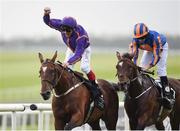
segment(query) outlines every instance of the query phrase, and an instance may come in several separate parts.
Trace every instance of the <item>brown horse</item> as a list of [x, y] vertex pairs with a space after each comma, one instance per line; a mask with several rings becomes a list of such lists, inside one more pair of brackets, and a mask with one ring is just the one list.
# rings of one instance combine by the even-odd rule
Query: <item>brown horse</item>
[[71, 71], [63, 67], [60, 63], [56, 63], [55, 60], [57, 56], [57, 51], [52, 59], [48, 59], [44, 60], [42, 55], [43, 54], [39, 53], [39, 57], [41, 64], [40, 70], [41, 84], [42, 85], [41, 90], [41, 94], [44, 100], [50, 99], [51, 92], [53, 93], [52, 106], [53, 113], [55, 120], [55, 130], [69, 130], [87, 123], [91, 126], [93, 130], [101, 130], [99, 123], [100, 119], [104, 120], [107, 130], [115, 130], [117, 122], [118, 116], [118, 109], [119, 105], [117, 92], [114, 89], [112, 84], [105, 80], [99, 79], [98, 84], [102, 93], [104, 97], [105, 104], [105, 108], [103, 111], [99, 110], [95, 107], [91, 114], [88, 114], [90, 106], [91, 100], [91, 94], [86, 85]]
[[[171, 127], [174, 130], [178, 130], [180, 125], [180, 80], [171, 78], [169, 78], [169, 86], [174, 89], [176, 93], [175, 100], [175, 104], [173, 110], [170, 111], [162, 107], [159, 101], [160, 95], [159, 91], [158, 90], [153, 82], [153, 80], [148, 74], [142, 73], [142, 70], [132, 62], [133, 55], [126, 53], [122, 56], [118, 51], [117, 54], [118, 62], [116, 66], [118, 78], [119, 80], [119, 87], [123, 88], [123, 89], [125, 93], [125, 101], [124, 103], [125, 109], [129, 118], [129, 123], [132, 130], [138, 129], [139, 130], [143, 130], [144, 128], [153, 124], [155, 124], [156, 128], [159, 129], [164, 130], [163, 120], [168, 116], [170, 117], [170, 121]], [[162, 113], [160, 113], [160, 108], [161, 110]]]

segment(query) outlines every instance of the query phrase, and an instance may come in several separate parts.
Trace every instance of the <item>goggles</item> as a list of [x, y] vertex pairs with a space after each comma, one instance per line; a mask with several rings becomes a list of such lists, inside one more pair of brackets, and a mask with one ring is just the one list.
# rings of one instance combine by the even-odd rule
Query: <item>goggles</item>
[[73, 29], [71, 27], [65, 26], [61, 26], [61, 31], [66, 32], [71, 32]]
[[144, 36], [139, 38], [136, 39], [142, 40], [146, 39], [147, 35]]

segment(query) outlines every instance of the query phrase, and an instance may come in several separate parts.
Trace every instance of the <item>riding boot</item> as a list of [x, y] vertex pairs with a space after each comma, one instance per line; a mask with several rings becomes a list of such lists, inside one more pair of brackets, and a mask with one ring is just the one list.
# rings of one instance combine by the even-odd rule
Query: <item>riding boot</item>
[[103, 110], [104, 108], [104, 100], [101, 92], [99, 88], [97, 82], [96, 84], [96, 80], [92, 80], [94, 81], [91, 81], [92, 86], [91, 86], [93, 98], [95, 102], [95, 104], [99, 109]]
[[167, 76], [164, 76], [160, 77], [160, 79], [162, 84], [163, 94], [163, 103], [164, 107], [171, 110], [174, 104], [174, 100], [172, 95], [171, 92], [168, 82]]

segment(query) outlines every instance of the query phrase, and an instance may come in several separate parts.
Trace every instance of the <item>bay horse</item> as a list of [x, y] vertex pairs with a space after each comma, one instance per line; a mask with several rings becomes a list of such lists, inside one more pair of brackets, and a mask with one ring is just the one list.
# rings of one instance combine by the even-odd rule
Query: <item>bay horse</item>
[[101, 91], [103, 95], [105, 104], [105, 109], [100, 111], [95, 106], [93, 111], [89, 115], [88, 112], [90, 107], [91, 99], [91, 94], [89, 90], [85, 84], [75, 75], [75, 73], [62, 66], [62, 64], [55, 62], [57, 55], [57, 50], [52, 58], [53, 59], [48, 59], [44, 60], [43, 55], [39, 52], [39, 57], [41, 64], [40, 70], [41, 86], [41, 94], [44, 100], [49, 100], [51, 93], [53, 94], [52, 105], [52, 109], [55, 120], [55, 130], [69, 130], [87, 123], [91, 126], [93, 130], [101, 130], [99, 123], [100, 119], [104, 120], [107, 130], [115, 130], [117, 122], [118, 116], [118, 112], [119, 102], [117, 93], [114, 89], [112, 84], [107, 81], [102, 79], [98, 79], [98, 84]]
[[[145, 129], [145, 127], [155, 124], [155, 127], [160, 130], [164, 130], [163, 120], [169, 115], [171, 127], [174, 130], [179, 130], [180, 128], [180, 79], [168, 78], [170, 87], [173, 88], [176, 93], [175, 98], [175, 103], [173, 109], [170, 111], [164, 108], [162, 108], [160, 101], [159, 103], [160, 93], [155, 85], [149, 75], [141, 72], [140, 67], [136, 66], [132, 61], [133, 55], [128, 53], [124, 53], [122, 56], [119, 52], [116, 53], [118, 60], [118, 62], [116, 66], [118, 79], [119, 81], [119, 86], [120, 90], [124, 90], [125, 94], [125, 98], [124, 105], [126, 111], [129, 118], [129, 121], [130, 129], [135, 130], [141, 130]], [[162, 113], [160, 115], [160, 109], [162, 109]]]

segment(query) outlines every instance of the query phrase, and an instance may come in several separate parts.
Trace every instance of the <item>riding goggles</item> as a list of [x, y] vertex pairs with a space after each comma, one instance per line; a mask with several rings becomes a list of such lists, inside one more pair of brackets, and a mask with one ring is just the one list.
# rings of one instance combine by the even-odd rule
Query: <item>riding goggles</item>
[[73, 29], [70, 27], [66, 26], [62, 26], [60, 27], [61, 31], [66, 32], [71, 32]]
[[144, 36], [139, 38], [136, 39], [142, 40], [146, 39], [147, 35]]

